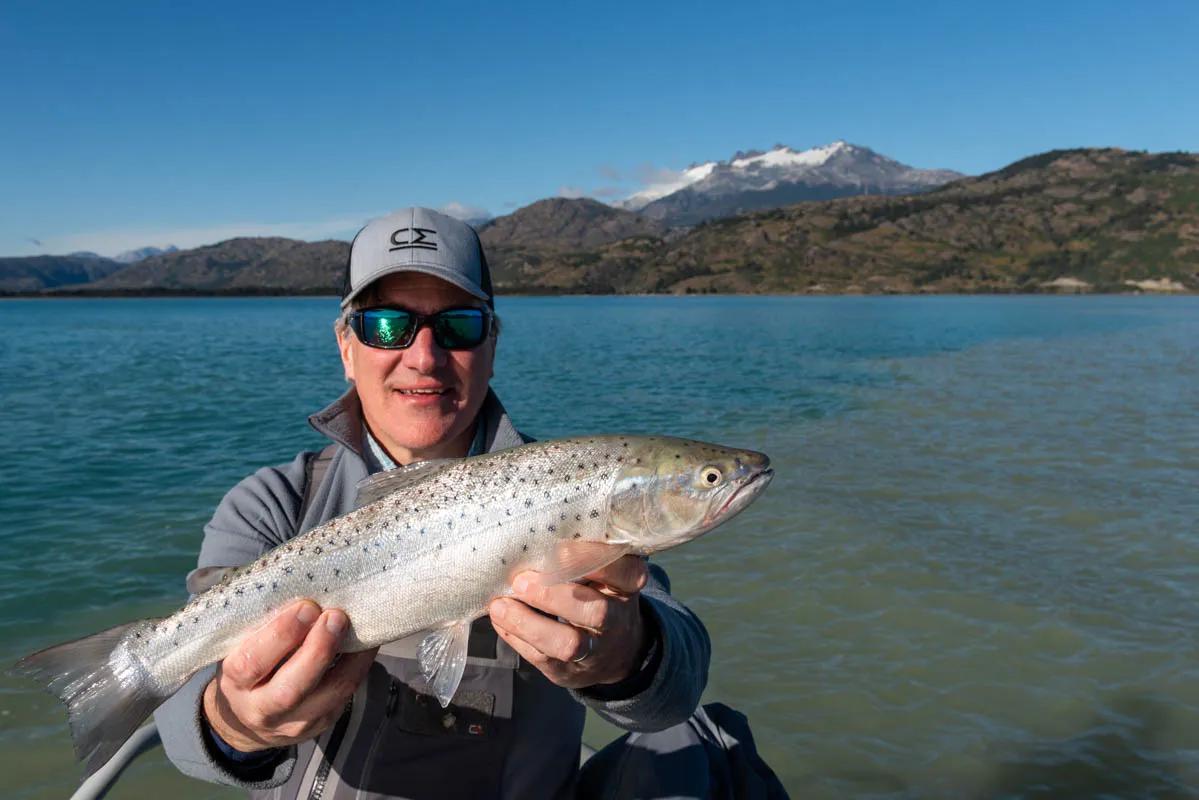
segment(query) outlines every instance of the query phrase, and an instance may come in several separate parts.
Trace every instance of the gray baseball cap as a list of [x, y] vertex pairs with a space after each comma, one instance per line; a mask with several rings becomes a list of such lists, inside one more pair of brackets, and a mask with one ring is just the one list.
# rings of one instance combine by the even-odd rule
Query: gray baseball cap
[[368, 285], [386, 275], [397, 272], [412, 271], [428, 274], [453, 284], [494, 307], [492, 284], [488, 265], [477, 233], [466, 223], [428, 208], [411, 207], [372, 221], [360, 230], [352, 242], [344, 280], [341, 305], [343, 309]]

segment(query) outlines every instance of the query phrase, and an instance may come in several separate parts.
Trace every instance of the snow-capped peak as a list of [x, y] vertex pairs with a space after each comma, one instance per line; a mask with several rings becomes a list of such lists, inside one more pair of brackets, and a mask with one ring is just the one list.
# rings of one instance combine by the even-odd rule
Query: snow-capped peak
[[832, 143], [802, 151], [796, 151], [784, 145], [778, 145], [770, 151], [732, 160], [729, 166], [740, 170], [764, 167], [819, 166], [825, 163], [836, 154], [850, 147], [845, 141], [837, 140]]
[[616, 203], [618, 207], [637, 211], [654, 201], [709, 178], [716, 172], [737, 175], [747, 173], [756, 174], [765, 169], [810, 169], [822, 166], [837, 154], [854, 150], [853, 146], [842, 140], [837, 140], [829, 144], [801, 151], [797, 151], [781, 143], [768, 151], [737, 152], [729, 161], [708, 161], [677, 172], [663, 170], [656, 179], [641, 190]]

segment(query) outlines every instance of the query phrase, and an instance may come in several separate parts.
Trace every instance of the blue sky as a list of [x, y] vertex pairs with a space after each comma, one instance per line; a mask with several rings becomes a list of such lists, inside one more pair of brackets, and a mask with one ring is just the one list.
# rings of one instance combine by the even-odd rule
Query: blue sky
[[367, 218], [410, 204], [483, 210], [498, 216], [542, 197], [583, 192], [606, 198], [635, 192], [649, 173], [783, 143], [800, 149], [843, 138], [912, 165], [980, 173], [1051, 148], [1106, 145], [1149, 150], [1199, 150], [1199, 3], [683, 3], [97, 3], [7, 2], [0, 17], [0, 256], [92, 250], [108, 255], [145, 244], [191, 246], [243, 234], [348, 238]]

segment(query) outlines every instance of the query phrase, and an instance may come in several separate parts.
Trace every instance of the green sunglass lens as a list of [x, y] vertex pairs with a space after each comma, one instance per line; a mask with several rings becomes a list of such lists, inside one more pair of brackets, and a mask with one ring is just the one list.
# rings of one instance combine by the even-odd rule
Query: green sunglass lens
[[412, 323], [412, 315], [403, 312], [387, 310], [366, 312], [363, 316], [363, 330], [365, 342], [371, 346], [382, 347], [395, 347], [406, 340], [409, 334]]
[[436, 330], [439, 342], [443, 347], [452, 348], [473, 347], [482, 342], [486, 335], [484, 314], [480, 311], [474, 310], [457, 310], [439, 313]]

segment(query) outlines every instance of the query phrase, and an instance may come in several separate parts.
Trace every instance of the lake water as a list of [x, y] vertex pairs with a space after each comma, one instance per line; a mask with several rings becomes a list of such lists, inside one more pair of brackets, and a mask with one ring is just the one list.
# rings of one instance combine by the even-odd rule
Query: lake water
[[[719, 532], [661, 557], [678, 596], [698, 612], [713, 634], [713, 663], [708, 695], [748, 713], [761, 750], [796, 798], [1196, 796], [1199, 783], [1199, 298], [1106, 297], [766, 298], [573, 298], [501, 298], [503, 325], [494, 385], [520, 427], [539, 438], [590, 432], [659, 432], [760, 449], [772, 455], [778, 475], [763, 499]], [[182, 577], [193, 564], [204, 523], [224, 491], [248, 472], [321, 444], [304, 420], [344, 388], [331, 331], [335, 299], [0, 300], [0, 411], [6, 444], [0, 463], [0, 661], [128, 619], [169, 612], [185, 598]], [[7, 798], [62, 797], [78, 783], [62, 707], [28, 682], [0, 676], [0, 783]], [[227, 791], [176, 775], [158, 752], [135, 763], [112, 796], [216, 797]], [[611, 730], [591, 723], [587, 738], [601, 744]]]

